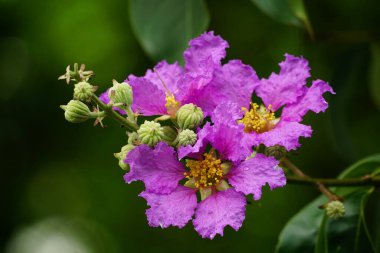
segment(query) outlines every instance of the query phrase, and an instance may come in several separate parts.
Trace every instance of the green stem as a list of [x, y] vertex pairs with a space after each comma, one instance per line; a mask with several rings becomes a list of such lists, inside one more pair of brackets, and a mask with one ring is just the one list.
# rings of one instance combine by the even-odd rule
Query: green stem
[[307, 185], [315, 185], [318, 183], [320, 183], [326, 186], [346, 187], [351, 186], [351, 187], [360, 186], [380, 186], [380, 177], [375, 177], [367, 176], [360, 178], [335, 179], [331, 178], [317, 178], [293, 176], [287, 176], [287, 182], [292, 184]]
[[127, 130], [128, 131], [133, 132], [137, 130], [138, 129], [138, 125], [130, 120], [125, 118], [113, 110], [112, 106], [109, 106], [105, 104], [101, 101], [99, 99], [94, 93], [91, 98], [93, 102], [99, 106], [105, 112], [107, 116], [122, 124]]

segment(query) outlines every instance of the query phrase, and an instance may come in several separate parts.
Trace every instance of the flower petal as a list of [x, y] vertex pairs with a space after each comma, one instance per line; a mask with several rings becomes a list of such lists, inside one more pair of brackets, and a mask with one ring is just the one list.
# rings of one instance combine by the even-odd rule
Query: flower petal
[[177, 83], [178, 79], [179, 80], [183, 73], [182, 67], [176, 62], [173, 64], [168, 64], [165, 60], [160, 62], [154, 67], [155, 72], [149, 69], [146, 73], [144, 77], [151, 82], [157, 87], [165, 92], [166, 91], [165, 86], [169, 89], [169, 91], [175, 94], [178, 92]]
[[[205, 33], [189, 42], [189, 48], [184, 52], [185, 64], [185, 70], [192, 72], [204, 72], [205, 66], [210, 65], [216, 66], [220, 64], [221, 59], [225, 57], [226, 53], [225, 49], [229, 47], [228, 43], [219, 36], [214, 35], [213, 31]], [[206, 60], [207, 64], [204, 64]]]
[[145, 116], [160, 115], [166, 114], [166, 110], [165, 103], [166, 103], [164, 90], [159, 89], [156, 85], [147, 79], [142, 77], [136, 77], [131, 74], [128, 78], [128, 83], [132, 86], [133, 94], [133, 100], [132, 109], [137, 112]]
[[170, 226], [176, 226], [180, 228], [184, 227], [192, 217], [195, 209], [197, 205], [197, 199], [195, 191], [196, 190], [185, 187], [179, 184], [176, 189], [169, 194], [165, 195], [157, 194], [145, 191], [138, 195], [146, 199], [147, 203], [150, 207], [150, 209], [147, 209], [146, 213], [149, 225], [153, 227], [157, 227], [166, 228]]
[[212, 114], [212, 121], [216, 124], [223, 124], [221, 123], [228, 124], [232, 124], [232, 125], [236, 124], [236, 121], [242, 118], [243, 118], [244, 114], [241, 109], [236, 103], [232, 102], [223, 102], [218, 105], [215, 109]]
[[207, 137], [208, 137], [212, 130], [212, 126], [211, 128], [209, 121], [203, 127], [202, 129], [198, 128], [197, 133], [197, 141], [193, 146], [187, 145], [189, 146], [181, 146], [178, 151], [178, 158], [181, 159], [187, 156], [194, 158], [201, 158], [202, 154], [206, 147], [208, 141]]
[[303, 95], [303, 86], [305, 88], [306, 80], [310, 75], [310, 69], [307, 61], [302, 57], [296, 57], [285, 53], [285, 60], [279, 64], [281, 69], [279, 74], [272, 73], [268, 79], [262, 79], [259, 85], [256, 90], [257, 94], [263, 101], [266, 106], [272, 105], [272, 109], [276, 111], [278, 109], [282, 106], [288, 104], [296, 102], [299, 96]]
[[178, 161], [175, 150], [167, 144], [161, 141], [154, 149], [152, 149], [146, 145], [140, 145], [129, 152], [125, 161], [130, 165], [130, 171], [123, 176], [127, 184], [137, 180], [143, 181], [147, 191], [160, 194], [167, 194], [174, 190], [177, 187], [178, 183], [184, 176], [185, 171], [182, 164]]
[[323, 112], [328, 108], [328, 103], [324, 100], [323, 95], [325, 92], [329, 92], [335, 95], [335, 93], [329, 84], [321, 80], [315, 80], [310, 88], [305, 87], [305, 91], [303, 96], [299, 97], [298, 101], [292, 104], [285, 106], [282, 113], [281, 118], [288, 121], [294, 121], [298, 122], [302, 121], [302, 117], [310, 110], [316, 113]]
[[252, 133], [253, 139], [258, 142], [263, 144], [268, 147], [276, 145], [280, 145], [284, 147], [289, 151], [298, 148], [300, 145], [299, 141], [298, 141], [300, 137], [311, 137], [312, 131], [310, 126], [305, 125], [295, 122], [284, 121], [280, 121], [276, 127], [270, 131], [259, 134]]
[[286, 178], [282, 169], [278, 165], [278, 161], [272, 157], [267, 157], [262, 154], [256, 154], [256, 156], [243, 162], [238, 166], [232, 169], [228, 175], [229, 177], [228, 181], [238, 192], [242, 192], [246, 195], [253, 194], [254, 200], [260, 200], [262, 192], [262, 187], [268, 183], [271, 190], [280, 187], [284, 186], [286, 183]]
[[196, 231], [204, 238], [213, 239], [218, 234], [223, 235], [224, 226], [230, 225], [236, 231], [240, 228], [245, 217], [245, 210], [246, 200], [244, 195], [235, 191], [235, 190], [231, 188], [214, 194], [213, 194], [198, 204], [198, 206], [195, 212], [195, 218], [193, 222]]

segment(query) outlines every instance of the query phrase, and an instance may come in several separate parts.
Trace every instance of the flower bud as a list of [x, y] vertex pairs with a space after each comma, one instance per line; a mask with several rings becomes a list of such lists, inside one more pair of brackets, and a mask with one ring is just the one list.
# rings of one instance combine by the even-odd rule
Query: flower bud
[[160, 124], [153, 121], [145, 121], [140, 127], [137, 131], [139, 135], [141, 143], [146, 144], [152, 147], [156, 145], [158, 142], [162, 140], [164, 134], [163, 132], [163, 128]]
[[73, 94], [74, 99], [82, 101], [90, 101], [91, 99], [91, 97], [96, 88], [90, 84], [86, 82], [80, 82], [76, 84], [75, 83], [74, 92], [74, 96]]
[[129, 170], [129, 165], [123, 161], [125, 160], [128, 153], [136, 147], [133, 145], [128, 144], [122, 147], [120, 152], [118, 153], [114, 153], [115, 159], [116, 157], [119, 161], [119, 166], [124, 170]]
[[333, 219], [338, 219], [342, 217], [345, 213], [345, 208], [344, 204], [340, 201], [338, 200], [333, 200], [335, 201], [330, 201], [325, 208], [327, 216]]
[[203, 112], [201, 108], [194, 105], [195, 104], [189, 103], [191, 104], [186, 104], [180, 107], [176, 115], [178, 124], [181, 129], [193, 129], [197, 127], [202, 121], [204, 116]]
[[181, 146], [193, 145], [195, 144], [197, 140], [197, 136], [195, 132], [191, 130], [187, 129], [181, 131], [178, 136], [178, 144]]
[[64, 115], [65, 115], [66, 120], [72, 123], [81, 123], [85, 121], [90, 118], [91, 113], [87, 105], [80, 101], [76, 100], [72, 100], [66, 105], [62, 105], [61, 108], [65, 111]]
[[115, 80], [113, 80], [113, 87], [110, 88], [108, 92], [108, 97], [109, 95], [110, 101], [114, 104], [120, 104], [123, 106], [117, 106], [122, 109], [126, 109], [127, 106], [131, 106], [131, 105], [133, 101], [133, 95], [131, 86], [127, 83], [126, 82], [120, 83], [119, 83]]
[[285, 148], [284, 147], [279, 145], [274, 145], [276, 146], [269, 147], [265, 149], [265, 154], [268, 156], [272, 156], [279, 160], [285, 156], [287, 152]]

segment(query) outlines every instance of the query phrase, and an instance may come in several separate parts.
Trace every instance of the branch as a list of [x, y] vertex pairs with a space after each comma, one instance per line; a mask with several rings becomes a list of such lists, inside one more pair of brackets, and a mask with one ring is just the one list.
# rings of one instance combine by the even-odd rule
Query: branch
[[350, 186], [380, 186], [380, 177], [376, 177], [366, 176], [359, 178], [338, 179], [328, 178], [317, 178], [293, 176], [287, 176], [287, 182], [292, 184], [307, 185], [314, 185], [318, 183], [321, 183], [326, 186], [335, 186], [339, 187]]
[[112, 106], [109, 106], [105, 104], [101, 101], [99, 99], [94, 93], [91, 98], [93, 102], [99, 106], [99, 107], [105, 111], [106, 115], [125, 126], [125, 127], [128, 131], [133, 132], [137, 130], [138, 129], [138, 125], [130, 120], [125, 118], [113, 110]]

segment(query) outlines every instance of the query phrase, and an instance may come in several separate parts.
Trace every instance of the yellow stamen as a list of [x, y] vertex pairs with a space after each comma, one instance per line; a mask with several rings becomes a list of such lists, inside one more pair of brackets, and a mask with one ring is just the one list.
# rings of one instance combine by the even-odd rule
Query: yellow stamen
[[170, 93], [166, 93], [166, 99], [165, 97], [166, 102], [165, 106], [169, 115], [174, 116], [176, 115], [176, 113], [180, 107], [180, 102], [176, 101], [174, 95]]
[[191, 170], [184, 173], [185, 177], [191, 180], [194, 180], [194, 184], [196, 188], [204, 188], [212, 186], [219, 182], [223, 176], [223, 170], [221, 166], [221, 160], [216, 158], [211, 154], [205, 153], [204, 156], [205, 158], [202, 160], [186, 160], [186, 166]]
[[251, 108], [248, 112], [248, 108], [242, 107], [242, 109], [245, 113], [244, 117], [240, 120], [237, 123], [244, 124], [244, 131], [248, 133], [252, 132], [261, 133], [271, 130], [276, 124], [278, 121], [275, 116], [273, 111], [272, 113], [270, 104], [267, 108], [262, 105], [259, 106], [259, 105], [255, 103], [251, 103]]

